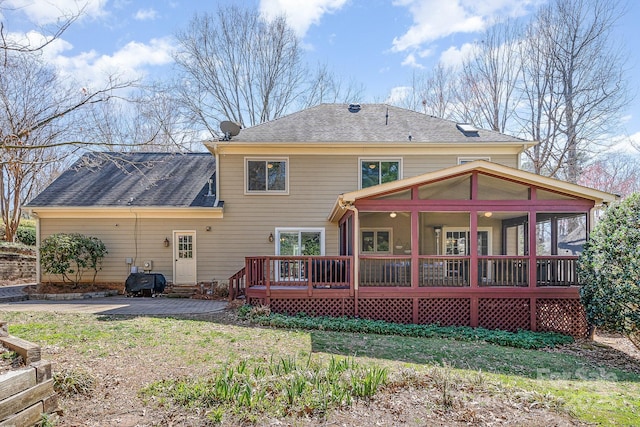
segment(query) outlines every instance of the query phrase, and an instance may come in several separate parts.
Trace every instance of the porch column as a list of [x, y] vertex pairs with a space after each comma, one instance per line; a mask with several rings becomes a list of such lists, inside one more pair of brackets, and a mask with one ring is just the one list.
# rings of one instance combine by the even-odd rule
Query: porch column
[[419, 272], [420, 268], [419, 255], [419, 215], [418, 210], [412, 209], [411, 214], [411, 288], [418, 288], [419, 282]]
[[470, 243], [469, 241], [470, 259], [469, 273], [470, 287], [473, 288], [478, 288], [478, 235], [477, 231], [478, 225], [478, 214], [475, 209], [470, 212]]
[[[469, 213], [470, 217], [469, 249], [470, 253], [469, 280], [471, 288], [478, 288], [478, 245], [477, 238], [478, 218], [477, 216], [478, 212], [476, 208], [472, 208]], [[474, 171], [471, 176], [470, 198], [475, 206], [478, 202], [478, 172]]]
[[[537, 253], [536, 249], [537, 239], [537, 207], [533, 203], [528, 211], [529, 219], [529, 231], [528, 229], [529, 237], [528, 247], [529, 255], [529, 272], [528, 276], [529, 284], [529, 288], [536, 288], [537, 284]], [[535, 187], [530, 187], [530, 200], [535, 201], [537, 198]]]

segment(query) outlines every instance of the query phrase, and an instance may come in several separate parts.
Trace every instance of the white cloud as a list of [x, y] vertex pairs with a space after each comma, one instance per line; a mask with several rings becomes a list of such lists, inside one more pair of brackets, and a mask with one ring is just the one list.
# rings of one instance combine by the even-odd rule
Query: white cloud
[[415, 55], [413, 53], [409, 53], [404, 60], [401, 64], [401, 65], [405, 66], [409, 66], [413, 68], [420, 69], [424, 69], [425, 67], [416, 61]]
[[413, 25], [402, 36], [394, 38], [392, 50], [398, 52], [419, 48], [423, 44], [432, 42], [455, 33], [470, 33], [482, 31], [486, 28], [488, 22], [492, 22], [497, 18], [503, 18], [509, 16], [519, 16], [525, 13], [528, 6], [541, 0], [404, 0], [396, 0], [393, 4], [400, 7], [407, 7], [413, 18]]
[[61, 54], [63, 49], [68, 49], [72, 46], [68, 44], [55, 49], [45, 49], [45, 55], [49, 58], [49, 62], [60, 70], [61, 74], [78, 80], [83, 84], [99, 86], [104, 83], [105, 78], [116, 76], [122, 80], [133, 80], [143, 77], [149, 67], [166, 65], [172, 62], [171, 54], [173, 45], [168, 37], [160, 39], [153, 39], [148, 43], [130, 42], [121, 49], [110, 55], [100, 55], [93, 50], [73, 56], [65, 56]]
[[384, 102], [390, 104], [394, 105], [398, 105], [412, 93], [412, 88], [407, 86], [399, 86], [391, 89], [390, 94]]
[[348, 0], [305, 0], [304, 6], [300, 6], [300, 0], [261, 0], [259, 8], [261, 14], [267, 19], [271, 19], [284, 14], [288, 23], [299, 37], [304, 37], [310, 26], [319, 24], [323, 15], [335, 12], [339, 10], [346, 4]]
[[453, 46], [442, 52], [440, 56], [440, 62], [446, 67], [457, 68], [461, 66], [464, 59], [471, 57], [474, 49], [475, 49], [475, 45], [471, 43], [464, 43], [460, 48]]
[[76, 15], [82, 10], [82, 17], [99, 17], [106, 13], [104, 9], [108, 0], [27, 0], [3, 0], [3, 7], [21, 11], [33, 22], [39, 25], [53, 24], [59, 21]]
[[159, 13], [155, 9], [151, 8], [147, 9], [139, 9], [134, 16], [134, 19], [141, 21], [154, 20], [158, 18], [159, 17]]
[[640, 150], [640, 131], [630, 135], [624, 135], [616, 136], [611, 138], [612, 144], [609, 150], [610, 152], [633, 153], [637, 154]]

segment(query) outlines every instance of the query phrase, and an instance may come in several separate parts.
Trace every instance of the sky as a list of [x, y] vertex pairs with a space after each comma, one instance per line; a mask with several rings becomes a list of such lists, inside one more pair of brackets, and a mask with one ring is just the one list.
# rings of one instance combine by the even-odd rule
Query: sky
[[[160, 78], [172, 72], [173, 35], [185, 28], [195, 13], [214, 12], [218, 5], [240, 3], [257, 8], [267, 18], [283, 14], [302, 41], [307, 61], [310, 65], [325, 64], [346, 82], [355, 81], [366, 87], [362, 98], [353, 102], [389, 102], [402, 93], [402, 88], [408, 84], [413, 73], [430, 71], [439, 60], [451, 66], [460, 63], [474, 40], [478, 40], [489, 23], [499, 18], [530, 16], [538, 6], [548, 0], [220, 0], [216, 1], [188, 0], [0, 0], [0, 12], [5, 32], [13, 36], [38, 40], [42, 28], [54, 24], [61, 15], [84, 7], [83, 14], [59, 39], [46, 48], [45, 57], [63, 73], [87, 82], [96, 81], [114, 72], [130, 78], [144, 77]], [[640, 51], [632, 46], [640, 37], [640, 1], [630, 0], [627, 11], [615, 29], [616, 45], [624, 48], [628, 54], [627, 65], [630, 89], [636, 96], [623, 116], [618, 135], [611, 135], [625, 147], [630, 139], [640, 146]]]

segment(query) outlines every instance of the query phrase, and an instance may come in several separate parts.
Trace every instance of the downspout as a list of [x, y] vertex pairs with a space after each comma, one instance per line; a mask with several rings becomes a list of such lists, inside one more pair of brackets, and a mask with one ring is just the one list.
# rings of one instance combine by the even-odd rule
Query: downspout
[[220, 199], [220, 163], [219, 158], [220, 158], [217, 144], [214, 144], [213, 149], [216, 168], [215, 175], [215, 194], [214, 207], [218, 207]]

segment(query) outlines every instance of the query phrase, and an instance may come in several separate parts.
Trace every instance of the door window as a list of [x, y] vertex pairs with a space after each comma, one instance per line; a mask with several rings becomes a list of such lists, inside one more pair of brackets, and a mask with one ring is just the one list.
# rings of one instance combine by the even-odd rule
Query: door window
[[193, 235], [178, 235], [178, 259], [193, 259]]

